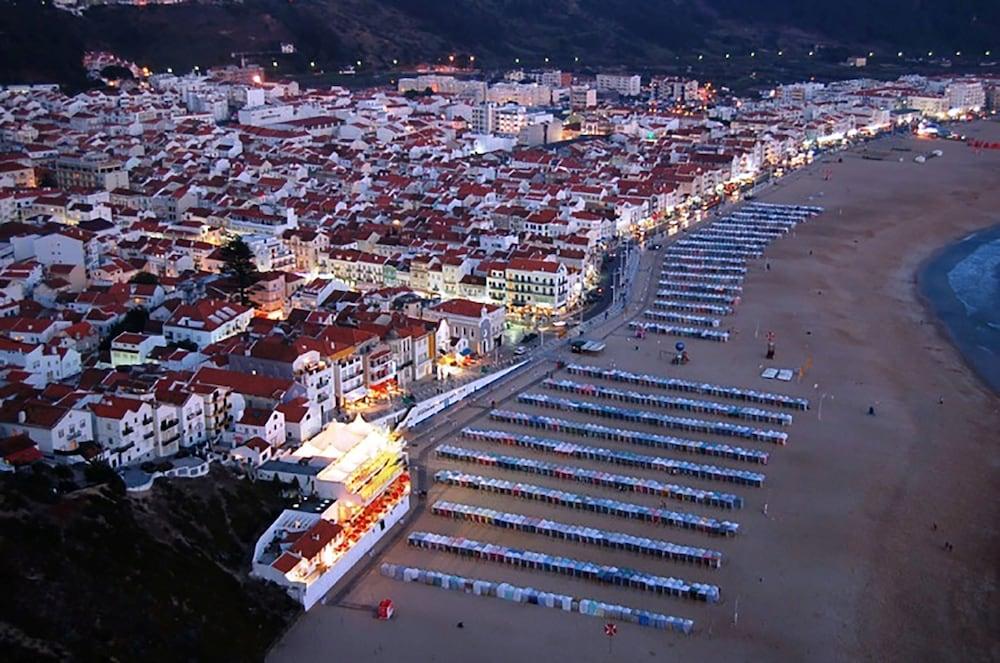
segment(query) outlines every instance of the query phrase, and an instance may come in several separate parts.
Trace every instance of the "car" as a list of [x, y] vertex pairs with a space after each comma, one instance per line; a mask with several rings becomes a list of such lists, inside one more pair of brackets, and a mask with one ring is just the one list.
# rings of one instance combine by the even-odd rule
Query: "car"
[[660, 250], [662, 247], [662, 245], [658, 243], [650, 245], [651, 250], [656, 251]]
[[532, 332], [525, 335], [522, 339], [522, 344], [528, 344], [534, 342], [538, 337], [538, 333]]
[[527, 349], [523, 346], [518, 346], [514, 351], [514, 355], [517, 356], [521, 356], [527, 353]]

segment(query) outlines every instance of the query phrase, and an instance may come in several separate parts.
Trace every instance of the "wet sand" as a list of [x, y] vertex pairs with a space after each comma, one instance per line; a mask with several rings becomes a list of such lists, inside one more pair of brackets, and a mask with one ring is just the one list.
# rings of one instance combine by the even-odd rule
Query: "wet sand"
[[[1000, 619], [996, 598], [1000, 483], [995, 451], [1000, 437], [1000, 402], [963, 362], [919, 298], [916, 268], [937, 249], [989, 223], [1000, 203], [1000, 151], [978, 154], [958, 143], [889, 138], [876, 144], [889, 160], [862, 160], [855, 151], [792, 175], [759, 197], [762, 201], [822, 205], [828, 210], [768, 247], [769, 272], [761, 259], [751, 264], [740, 309], [723, 321], [735, 334], [727, 344], [688, 340], [692, 363], [678, 368], [666, 362], [675, 338], [662, 336], [634, 341], [623, 327], [609, 336], [604, 355], [581, 362], [785, 393], [812, 398], [812, 410], [795, 414], [787, 447], [664, 430], [658, 432], [771, 450], [768, 466], [669, 452], [488, 421], [485, 407], [472, 425], [765, 472], [765, 487], [755, 488], [572, 459], [452, 437], [437, 441], [740, 494], [747, 502], [742, 510], [728, 511], [668, 500], [667, 507], [739, 521], [742, 533], [728, 539], [454, 487], [433, 486], [427, 504], [442, 499], [637, 534], [720, 550], [727, 558], [717, 571], [443, 518], [424, 511], [406, 529], [450, 534], [717, 584], [722, 588], [722, 603], [702, 604], [408, 547], [403, 537], [379, 557], [387, 561], [624, 604], [694, 619], [696, 633], [688, 637], [623, 623], [611, 643], [604, 635], [602, 619], [388, 580], [371, 570], [339, 605], [319, 605], [299, 620], [271, 653], [272, 661], [508, 661], [523, 657], [578, 661], [651, 660], [667, 656], [696, 660], [810, 661], [887, 660], [896, 661], [997, 660]], [[448, 468], [656, 506], [661, 499], [430, 457], [426, 473]], [[759, 378], [768, 330], [777, 334], [776, 367], [807, 367], [803, 381], [780, 383]], [[584, 416], [516, 404], [504, 389], [497, 407], [584, 421]], [[388, 623], [375, 621], [369, 608], [386, 596], [394, 598], [398, 616]], [[915, 165], [912, 152], [893, 152], [893, 146], [923, 151], [944, 149], [944, 157]], [[1000, 141], [1000, 124], [968, 126], [967, 135]], [[642, 424], [600, 419], [596, 423], [653, 432]], [[659, 273], [660, 256], [645, 254], [644, 269]], [[555, 394], [536, 385], [520, 390]]]

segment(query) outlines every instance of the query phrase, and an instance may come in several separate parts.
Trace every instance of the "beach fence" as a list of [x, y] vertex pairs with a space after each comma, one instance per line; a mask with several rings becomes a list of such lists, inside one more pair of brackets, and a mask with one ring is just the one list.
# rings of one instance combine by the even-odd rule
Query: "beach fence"
[[760, 422], [790, 425], [793, 420], [792, 414], [752, 407], [721, 403], [705, 400], [666, 396], [631, 390], [624, 390], [576, 382], [571, 380], [548, 378], [543, 381], [541, 385], [554, 390], [598, 397], [619, 401], [701, 413]]
[[703, 303], [689, 302], [666, 299], [655, 299], [652, 305], [653, 309], [657, 309], [690, 313], [712, 314], [718, 316], [723, 316], [731, 314], [734, 310], [731, 306]]
[[553, 520], [447, 501], [437, 501], [431, 508], [432, 514], [457, 520], [593, 546], [646, 555], [669, 561], [713, 568], [721, 568], [723, 556], [720, 551], [674, 543], [667, 541], [579, 525], [558, 522]]
[[719, 327], [721, 323], [720, 319], [711, 317], [684, 313], [680, 313], [669, 311], [659, 311], [648, 309], [643, 314], [646, 319], [690, 325], [703, 326], [714, 328]]
[[719, 331], [719, 330], [649, 322], [631, 321], [628, 326], [632, 330], [641, 330], [646, 333], [653, 333], [663, 335], [670, 335], [685, 338], [691, 338], [723, 342], [727, 342], [730, 335], [728, 331]]
[[500, 454], [445, 444], [437, 447], [435, 453], [441, 458], [499, 468], [504, 470], [531, 474], [613, 489], [623, 492], [631, 492], [728, 509], [738, 509], [743, 507], [743, 498], [734, 494], [697, 488], [650, 479], [612, 473], [575, 466], [547, 462], [523, 457]]
[[556, 489], [522, 482], [516, 482], [452, 470], [441, 470], [434, 474], [434, 481], [438, 483], [544, 503], [572, 509], [607, 515], [659, 525], [691, 530], [718, 536], [735, 536], [739, 530], [739, 523], [661, 507], [656, 507]]
[[599, 563], [470, 539], [422, 531], [410, 532], [407, 540], [410, 546], [439, 552], [445, 552], [467, 558], [560, 575], [653, 593], [662, 596], [714, 603], [720, 600], [721, 591], [717, 585], [706, 583], [687, 581], [678, 577], [656, 575], [638, 570]]
[[568, 364], [565, 369], [571, 374], [612, 381], [683, 392], [703, 394], [728, 399], [785, 407], [798, 410], [809, 410], [809, 399], [770, 392], [666, 377], [582, 364]]
[[539, 590], [533, 588], [464, 577], [426, 569], [383, 563], [380, 567], [380, 575], [399, 581], [422, 584], [464, 593], [572, 612], [608, 620], [614, 620], [687, 635], [693, 631], [694, 624], [692, 620], [650, 611]]
[[[714, 341], [728, 341], [728, 332], [716, 330], [721, 326], [720, 318], [698, 314], [728, 315], [739, 301], [748, 261], [761, 257], [771, 242], [791, 231], [796, 225], [821, 212], [821, 208], [816, 207], [751, 204], [696, 231], [674, 243], [666, 251], [658, 285], [657, 300], [653, 308], [666, 310], [646, 310], [643, 315], [648, 322], [632, 321], [630, 328], [647, 332]], [[699, 311], [694, 306], [707, 307]]]
[[680, 474], [707, 480], [721, 481], [756, 487], [763, 486], [765, 477], [763, 473], [691, 462], [663, 457], [605, 448], [501, 431], [466, 428], [462, 432], [463, 438], [509, 445], [582, 460], [587, 460], [640, 468], [668, 473], [674, 475]]
[[583, 422], [507, 410], [491, 410], [489, 419], [533, 428], [573, 434], [584, 437], [599, 438], [653, 448], [673, 450], [696, 454], [719, 457], [752, 463], [767, 464], [770, 455], [768, 451], [730, 445], [725, 443], [692, 439], [602, 425], [590, 422]]
[[553, 397], [539, 393], [522, 393], [517, 396], [517, 402], [530, 405], [652, 425], [659, 427], [698, 432], [723, 436], [730, 436], [785, 445], [788, 438], [787, 432], [757, 428], [739, 424], [668, 415], [647, 411], [563, 398]]

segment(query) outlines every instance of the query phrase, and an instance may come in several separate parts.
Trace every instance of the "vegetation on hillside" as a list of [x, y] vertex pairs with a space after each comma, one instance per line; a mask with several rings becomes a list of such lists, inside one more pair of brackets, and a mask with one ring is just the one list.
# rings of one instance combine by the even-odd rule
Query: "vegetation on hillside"
[[[180, 660], [235, 661], [261, 660], [266, 649], [298, 612], [296, 605], [278, 587], [248, 578], [250, 554], [255, 540], [279, 510], [282, 502], [268, 486], [235, 479], [219, 468], [204, 480], [159, 480], [149, 494], [130, 498], [111, 472], [103, 485], [78, 489], [74, 484], [85, 482], [66, 470], [36, 469], [0, 477], [0, 587], [0, 644], [6, 661], [175, 661]], [[99, 473], [91, 473], [87, 480], [101, 480]]]
[[[656, 69], [696, 51], [719, 53], [728, 50], [811, 48], [815, 44], [844, 47], [858, 54], [868, 50], [949, 53], [959, 49], [969, 54], [993, 48], [1000, 21], [1000, 3], [978, 0], [931, 3], [921, 0], [843, 0], [837, 3], [791, 3], [781, 0], [516, 0], [295, 0], [249, 0], [164, 6], [92, 8], [80, 18], [38, 2], [0, 2], [0, 82], [59, 81], [81, 86], [85, 83], [79, 59], [85, 50], [109, 50], [145, 66], [183, 70], [237, 61], [233, 53], [250, 52], [252, 61], [279, 62], [279, 71], [312, 69], [310, 63], [333, 70], [361, 59], [364, 69], [376, 65], [437, 61], [449, 54], [472, 55], [484, 66], [509, 65], [515, 56], [541, 65], [544, 57], [567, 64], [577, 57], [589, 65], [618, 65]], [[294, 43], [299, 53], [293, 56], [278, 54], [282, 42]]]

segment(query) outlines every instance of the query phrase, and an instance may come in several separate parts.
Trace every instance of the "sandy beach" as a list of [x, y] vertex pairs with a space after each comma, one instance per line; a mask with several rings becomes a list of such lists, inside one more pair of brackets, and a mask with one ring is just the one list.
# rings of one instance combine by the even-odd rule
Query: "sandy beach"
[[[983, 661], [1000, 659], [1000, 609], [997, 598], [998, 564], [1000, 400], [965, 363], [918, 292], [916, 276], [922, 263], [947, 244], [999, 221], [1000, 150], [978, 153], [960, 143], [893, 136], [868, 145], [881, 159], [861, 159], [862, 148], [824, 158], [822, 163], [792, 174], [758, 196], [761, 201], [822, 206], [827, 210], [769, 246], [765, 258], [750, 262], [740, 306], [722, 324], [733, 333], [728, 343], [688, 340], [691, 364], [672, 367], [667, 358], [676, 338], [651, 335], [636, 341], [625, 327], [629, 319], [641, 319], [642, 301], [607, 329], [608, 348], [598, 357], [565, 354], [565, 359], [600, 366], [809, 397], [812, 409], [794, 415], [787, 446], [670, 431], [638, 423], [612, 421], [516, 403], [517, 392], [600, 400], [550, 391], [538, 383], [553, 365], [532, 371], [480, 402], [471, 402], [414, 438], [424, 450], [428, 440], [739, 494], [746, 502], [740, 511], [669, 501], [668, 508], [739, 522], [740, 534], [726, 538], [462, 488], [431, 485], [426, 504], [447, 500], [719, 550], [726, 559], [718, 570], [443, 518], [423, 509], [408, 520], [404, 530], [437, 532], [716, 584], [723, 594], [718, 604], [706, 604], [409, 547], [403, 535], [376, 559], [602, 600], [693, 619], [696, 631], [688, 636], [622, 623], [613, 639], [604, 636], [602, 619], [385, 579], [374, 565], [331, 605], [319, 605], [300, 619], [271, 651], [270, 661], [509, 661], [524, 657], [557, 661], [721, 660], [730, 661]], [[528, 434], [765, 473], [765, 486], [757, 488], [561, 457], [446, 434], [463, 425]], [[762, 466], [524, 428], [488, 419], [490, 397], [503, 409], [719, 442], [770, 451], [770, 462]], [[659, 498], [427, 456], [426, 475], [449, 468], [658, 507]], [[803, 369], [803, 379], [785, 383], [759, 378], [763, 366]], [[970, 137], [1000, 142], [1000, 122], [963, 126]], [[394, 599], [398, 615], [390, 622], [375, 621], [371, 608], [385, 596]], [[658, 275], [663, 254], [646, 251], [640, 267], [646, 281]], [[776, 335], [776, 361], [764, 360], [767, 331]], [[917, 165], [914, 155], [941, 148], [945, 155]], [[582, 382], [599, 382], [557, 370], [554, 376]], [[648, 301], [656, 288], [636, 287]]]

